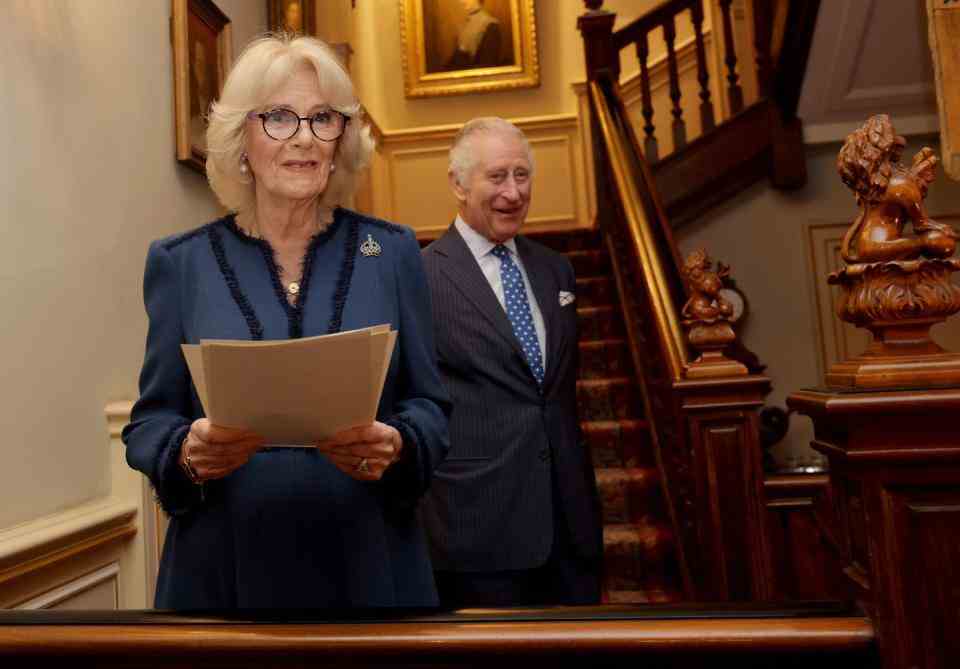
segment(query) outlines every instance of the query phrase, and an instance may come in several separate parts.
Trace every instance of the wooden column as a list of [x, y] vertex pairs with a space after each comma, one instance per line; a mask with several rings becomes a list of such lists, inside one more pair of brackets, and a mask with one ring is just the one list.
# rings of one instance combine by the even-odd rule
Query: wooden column
[[732, 327], [733, 308], [721, 292], [730, 268], [719, 262], [716, 268], [704, 249], [688, 253], [682, 268], [689, 296], [680, 313], [690, 347], [699, 355], [684, 367], [684, 378], [673, 381], [673, 393], [683, 424], [683, 435], [678, 441], [686, 451], [685, 458], [671, 464], [676, 475], [687, 469], [687, 477], [674, 475], [675, 506], [681, 509], [680, 517], [688, 524], [682, 531], [688, 542], [687, 554], [697, 599], [712, 601], [761, 601], [773, 598], [773, 580], [759, 430], [759, 410], [772, 385], [767, 377], [749, 374], [745, 366], [726, 357], [723, 351], [737, 339]]
[[846, 566], [844, 570], [856, 592], [858, 600], [876, 621], [884, 664], [886, 669], [943, 669], [960, 666], [960, 520], [960, 442], [956, 418], [960, 413], [960, 388], [945, 389], [863, 392], [822, 389], [793, 393], [787, 405], [813, 418], [816, 438], [813, 446], [829, 458]]
[[684, 516], [696, 522], [697, 550], [689, 555], [697, 599], [709, 601], [759, 601], [771, 599], [773, 592], [773, 578], [765, 502], [758, 413], [770, 388], [770, 379], [759, 374], [708, 379], [687, 379], [674, 384], [686, 430], [685, 440], [690, 453], [691, 478], [695, 483], [694, 495], [686, 502], [694, 507]]
[[614, 80], [618, 80], [620, 68], [619, 53], [612, 36], [616, 14], [600, 8], [603, 0], [584, 0], [588, 10], [585, 14], [578, 17], [577, 26], [581, 33], [584, 43], [587, 80], [591, 81], [597, 78], [601, 72], [608, 71]]

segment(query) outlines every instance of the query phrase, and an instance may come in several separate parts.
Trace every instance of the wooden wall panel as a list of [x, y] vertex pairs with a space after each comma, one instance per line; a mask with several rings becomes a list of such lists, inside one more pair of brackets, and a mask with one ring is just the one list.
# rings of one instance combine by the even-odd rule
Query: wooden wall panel
[[769, 533], [773, 566], [775, 599], [788, 601], [847, 600], [848, 591], [842, 571], [845, 566], [837, 539], [834, 504], [828, 476], [804, 474], [769, 476], [765, 481], [765, 494], [769, 523]]
[[[945, 657], [960, 658], [960, 592], [955, 586], [960, 580], [960, 490], [954, 487], [935, 490], [907, 487], [887, 487], [881, 495], [890, 525], [883, 554], [891, 556], [895, 564], [917, 567], [891, 575], [892, 596], [906, 601], [905, 610], [929, 612], [926, 616], [910, 618], [909, 623], [914, 631], [910, 638], [898, 641], [911, 648], [906, 652], [912, 659], [923, 658], [920, 666], [946, 669]], [[906, 615], [902, 609], [898, 614]]]
[[17, 606], [18, 609], [49, 609], [79, 611], [86, 610], [117, 610], [119, 606], [119, 591], [118, 576], [120, 569], [118, 562], [113, 562], [89, 574], [81, 576], [50, 591], [29, 600]]
[[[365, 213], [411, 227], [422, 237], [435, 237], [444, 232], [456, 216], [457, 206], [447, 178], [448, 153], [459, 126], [438, 126], [402, 131], [385, 131], [380, 134], [378, 150], [370, 175], [370, 196], [361, 200], [373, 209]], [[587, 186], [582, 143], [578, 116], [571, 115], [511, 119], [527, 136], [534, 156], [535, 170], [532, 201], [524, 231], [553, 231], [589, 227], [593, 224], [587, 208]]]

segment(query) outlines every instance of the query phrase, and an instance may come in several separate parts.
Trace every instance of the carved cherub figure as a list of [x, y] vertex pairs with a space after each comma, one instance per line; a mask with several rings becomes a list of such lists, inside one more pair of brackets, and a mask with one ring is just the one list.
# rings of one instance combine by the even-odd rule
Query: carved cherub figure
[[711, 324], [721, 321], [728, 321], [733, 313], [733, 306], [719, 295], [723, 285], [723, 279], [729, 274], [729, 268], [718, 262], [717, 271], [712, 271], [712, 263], [705, 250], [700, 249], [692, 252], [686, 258], [683, 270], [690, 289], [690, 296], [683, 308], [681, 314], [684, 319], [684, 324], [706, 323]]
[[[921, 256], [943, 258], [953, 255], [959, 234], [950, 226], [930, 219], [923, 204], [929, 185], [933, 181], [938, 160], [930, 148], [925, 147], [914, 156], [912, 166], [908, 169], [899, 162], [906, 140], [897, 135], [887, 115], [876, 115], [848, 136], [837, 158], [837, 168], [842, 180], [854, 193], [861, 210], [859, 215], [844, 237], [840, 253], [847, 263], [865, 263], [915, 259]], [[917, 236], [904, 237], [904, 227], [909, 220]]]

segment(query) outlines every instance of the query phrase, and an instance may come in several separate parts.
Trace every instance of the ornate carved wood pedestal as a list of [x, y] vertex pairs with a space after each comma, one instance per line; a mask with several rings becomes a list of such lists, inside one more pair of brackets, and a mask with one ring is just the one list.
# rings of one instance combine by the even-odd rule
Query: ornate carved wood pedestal
[[850, 265], [828, 277], [829, 283], [840, 285], [842, 292], [837, 308], [839, 318], [870, 330], [874, 339], [865, 352], [857, 357], [834, 364], [826, 375], [827, 385], [831, 387], [884, 388], [952, 385], [960, 375], [960, 354], [946, 352], [929, 337], [930, 328], [960, 310], [960, 288], [953, 283], [951, 277], [960, 267], [960, 261], [952, 258], [868, 263]]
[[788, 405], [813, 419], [815, 427], [814, 447], [829, 458], [847, 566], [845, 572], [856, 589], [859, 601], [875, 621], [885, 669], [943, 669], [960, 666], [960, 431], [956, 422], [960, 412], [960, 388], [927, 390], [879, 391], [808, 390], [795, 393], [788, 400]]

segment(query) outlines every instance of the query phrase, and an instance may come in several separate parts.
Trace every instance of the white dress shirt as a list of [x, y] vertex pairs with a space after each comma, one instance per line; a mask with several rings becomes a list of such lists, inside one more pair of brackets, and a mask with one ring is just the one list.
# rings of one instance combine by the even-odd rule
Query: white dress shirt
[[[501, 261], [492, 252], [496, 244], [483, 236], [473, 229], [458, 215], [455, 220], [454, 225], [466, 243], [506, 314], [505, 298], [501, 278]], [[545, 322], [521, 259], [517, 251], [515, 240], [512, 238], [502, 244], [509, 250], [511, 258], [518, 267], [523, 280], [541, 353], [543, 369], [547, 370]]]

